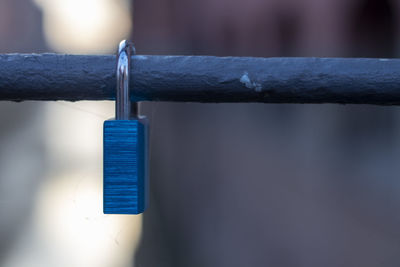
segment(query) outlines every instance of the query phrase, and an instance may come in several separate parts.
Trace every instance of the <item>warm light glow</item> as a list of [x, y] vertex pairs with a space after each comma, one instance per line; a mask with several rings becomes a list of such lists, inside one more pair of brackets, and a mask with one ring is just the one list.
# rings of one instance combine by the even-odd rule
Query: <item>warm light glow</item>
[[43, 15], [44, 31], [46, 39], [51, 48], [58, 52], [77, 53], [105, 53], [114, 52], [116, 45], [120, 40], [128, 37], [131, 30], [131, 23], [129, 2], [125, 0], [34, 0], [43, 11]]
[[[114, 104], [110, 102], [81, 102], [77, 103], [59, 102], [46, 103], [46, 116], [40, 120], [46, 120], [46, 160], [47, 172], [37, 196], [31, 221], [29, 221], [26, 233], [21, 234], [21, 238], [16, 244], [18, 251], [25, 251], [23, 258], [18, 254], [10, 256], [5, 265], [9, 267], [20, 266], [49, 266], [104, 267], [108, 266], [121, 267], [132, 266], [133, 257], [140, 238], [142, 222], [139, 215], [103, 215], [102, 210], [102, 126], [104, 120], [114, 117]], [[33, 0], [43, 11], [43, 25], [45, 36], [50, 47], [57, 52], [90, 54], [99, 53], [114, 53], [121, 39], [128, 38], [131, 29], [130, 8], [128, 0]]]
[[96, 178], [91, 172], [82, 172], [66, 173], [62, 176], [54, 175], [51, 182], [45, 184], [40, 192], [37, 206], [35, 225], [36, 230], [41, 236], [43, 249], [49, 254], [59, 259], [58, 266], [95, 266], [99, 267], [116, 266], [131, 266], [131, 261], [140, 235], [141, 221], [140, 216], [109, 215], [102, 214], [102, 194], [100, 178], [101, 171]]
[[[114, 112], [114, 104], [110, 102], [91, 102], [86, 101], [77, 103], [59, 102], [47, 104], [47, 127], [49, 149], [48, 154], [52, 169], [49, 174], [50, 180], [44, 184], [38, 195], [36, 218], [37, 232], [42, 234], [51, 255], [57, 255], [66, 266], [131, 266], [134, 252], [139, 240], [141, 231], [141, 216], [128, 215], [103, 215], [102, 210], [102, 129], [103, 121], [112, 117]], [[63, 164], [68, 169], [62, 169]], [[63, 259], [64, 255], [68, 256]]]
[[83, 267], [127, 267], [133, 265], [135, 250], [140, 240], [142, 223], [141, 216], [135, 215], [103, 215], [102, 210], [102, 129], [103, 121], [114, 116], [114, 104], [110, 101], [92, 102], [84, 101], [75, 103], [63, 102], [50, 102], [46, 104], [46, 115], [39, 117], [41, 121], [45, 120], [44, 129], [46, 133], [46, 173], [32, 206], [32, 214], [25, 227], [21, 229], [20, 236], [13, 245], [16, 249], [1, 264], [6, 267], [32, 266]]

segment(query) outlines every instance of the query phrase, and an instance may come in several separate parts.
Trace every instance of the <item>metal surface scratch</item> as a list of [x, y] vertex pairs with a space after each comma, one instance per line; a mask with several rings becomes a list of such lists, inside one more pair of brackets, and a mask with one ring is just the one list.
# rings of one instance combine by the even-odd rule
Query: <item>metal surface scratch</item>
[[246, 86], [247, 88], [252, 89], [253, 89], [257, 92], [261, 92], [262, 90], [262, 88], [261, 84], [254, 82], [252, 82], [250, 78], [248, 73], [246, 72], [241, 76], [240, 81], [240, 82]]

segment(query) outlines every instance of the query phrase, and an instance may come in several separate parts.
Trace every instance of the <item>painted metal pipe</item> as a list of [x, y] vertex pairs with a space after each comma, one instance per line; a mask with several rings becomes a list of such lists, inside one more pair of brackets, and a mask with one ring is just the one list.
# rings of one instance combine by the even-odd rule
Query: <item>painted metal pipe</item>
[[[132, 57], [132, 69], [130, 87], [132, 100], [198, 102], [251, 102], [274, 103], [325, 103], [393, 105], [400, 105], [400, 59], [334, 58], [260, 58], [238, 57], [186, 56], [153, 56], [137, 55]], [[108, 55], [95, 56], [81, 55], [39, 54], [1, 54], [0, 59], [0, 100], [24, 101], [29, 100], [65, 100], [69, 101], [90, 100], [115, 100], [116, 76], [115, 72], [116, 56]]]

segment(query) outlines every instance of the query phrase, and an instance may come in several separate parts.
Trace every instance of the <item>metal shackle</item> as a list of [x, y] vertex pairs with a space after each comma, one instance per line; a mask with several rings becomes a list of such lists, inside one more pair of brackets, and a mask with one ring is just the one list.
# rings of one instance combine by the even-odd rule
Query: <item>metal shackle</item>
[[[138, 110], [136, 102], [131, 102], [130, 97], [130, 91], [129, 86], [131, 66], [131, 56], [135, 54], [135, 49], [133, 43], [126, 40], [120, 42], [117, 54], [117, 61], [116, 78], [117, 82], [116, 91], [116, 111], [115, 109], [116, 116], [116, 120], [130, 120], [131, 115], [136, 116], [137, 110]], [[133, 114], [130, 113], [132, 109]]]

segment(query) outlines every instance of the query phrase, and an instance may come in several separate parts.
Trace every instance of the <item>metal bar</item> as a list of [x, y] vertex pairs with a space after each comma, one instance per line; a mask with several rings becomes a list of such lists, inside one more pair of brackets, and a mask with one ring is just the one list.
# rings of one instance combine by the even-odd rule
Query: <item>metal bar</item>
[[[131, 99], [153, 101], [214, 102], [252, 102], [275, 103], [348, 103], [390, 105], [400, 105], [400, 59], [313, 58], [267, 58], [184, 56], [133, 56], [132, 63]], [[116, 82], [115, 67], [116, 61], [115, 56], [96, 56], [45, 54], [0, 54], [0, 100], [22, 101], [27, 100], [66, 100], [70, 101], [87, 100], [115, 100], [115, 86]]]

